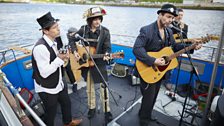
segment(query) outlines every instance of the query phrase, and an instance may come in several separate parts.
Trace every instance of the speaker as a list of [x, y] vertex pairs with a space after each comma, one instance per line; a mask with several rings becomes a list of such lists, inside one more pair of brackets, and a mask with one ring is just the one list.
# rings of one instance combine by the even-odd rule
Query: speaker
[[214, 119], [212, 121], [210, 126], [220, 126], [224, 124], [224, 95], [221, 95], [223, 96], [219, 96], [221, 97], [219, 98], [215, 113], [214, 115]]

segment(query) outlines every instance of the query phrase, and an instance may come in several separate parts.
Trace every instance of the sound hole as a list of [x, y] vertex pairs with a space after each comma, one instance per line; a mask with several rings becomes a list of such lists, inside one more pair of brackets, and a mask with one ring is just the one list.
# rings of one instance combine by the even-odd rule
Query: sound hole
[[159, 71], [161, 72], [165, 70], [167, 70], [165, 69], [169, 66], [170, 62], [169, 58], [170, 57], [166, 56], [161, 57], [165, 59], [165, 64], [167, 65], [163, 66], [158, 66]]
[[81, 65], [86, 63], [88, 58], [87, 54], [85, 53], [84, 53], [79, 60], [79, 64]]
[[167, 66], [170, 61], [169, 57], [167, 56], [165, 56], [161, 57], [165, 59], [165, 63]]

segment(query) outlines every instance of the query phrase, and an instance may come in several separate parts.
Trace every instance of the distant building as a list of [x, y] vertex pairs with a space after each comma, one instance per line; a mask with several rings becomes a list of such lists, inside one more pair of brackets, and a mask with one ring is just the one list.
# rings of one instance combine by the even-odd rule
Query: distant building
[[195, 0], [183, 0], [183, 4], [191, 4], [195, 3]]
[[224, 0], [183, 0], [183, 4], [188, 4], [201, 3], [224, 3]]
[[224, 0], [213, 0], [213, 3], [224, 3]]

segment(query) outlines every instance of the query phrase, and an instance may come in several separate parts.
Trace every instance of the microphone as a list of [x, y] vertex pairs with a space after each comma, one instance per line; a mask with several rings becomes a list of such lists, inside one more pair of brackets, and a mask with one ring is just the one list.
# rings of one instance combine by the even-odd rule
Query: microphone
[[81, 40], [85, 42], [87, 42], [87, 40], [79, 35], [77, 32], [75, 35], [75, 38]]
[[184, 32], [182, 30], [178, 28], [171, 24], [168, 26], [168, 27], [172, 28], [179, 32]]

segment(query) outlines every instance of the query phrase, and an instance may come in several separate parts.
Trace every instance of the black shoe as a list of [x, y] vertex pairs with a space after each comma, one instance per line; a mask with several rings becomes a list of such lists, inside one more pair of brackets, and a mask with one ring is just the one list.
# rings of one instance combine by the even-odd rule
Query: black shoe
[[88, 113], [88, 117], [89, 119], [94, 117], [95, 113], [95, 108], [93, 109], [89, 109]]
[[149, 121], [144, 119], [140, 119], [139, 123], [140, 121], [140, 126], [148, 126], [149, 125]]
[[105, 118], [107, 122], [109, 122], [113, 120], [113, 116], [112, 116], [111, 112], [106, 112], [105, 114]]
[[77, 84], [73, 84], [72, 90], [74, 93], [77, 92]]
[[155, 116], [150, 116], [152, 117], [148, 120], [153, 121], [157, 121], [157, 117]]

